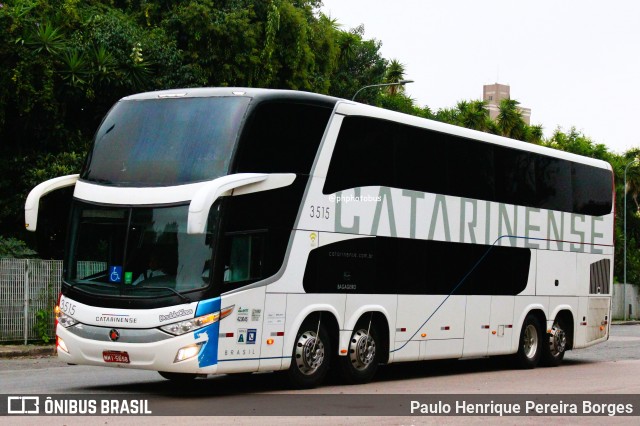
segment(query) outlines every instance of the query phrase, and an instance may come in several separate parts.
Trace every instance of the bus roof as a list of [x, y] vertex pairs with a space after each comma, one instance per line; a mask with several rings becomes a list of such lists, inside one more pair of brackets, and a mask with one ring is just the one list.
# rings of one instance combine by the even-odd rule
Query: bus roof
[[555, 149], [470, 129], [376, 107], [316, 93], [292, 90], [236, 87], [219, 87], [217, 88], [193, 88], [173, 89], [136, 94], [125, 97], [121, 100], [139, 100], [199, 97], [234, 96], [243, 96], [250, 97], [259, 101], [285, 100], [336, 107], [336, 113], [344, 115], [363, 115], [392, 121], [454, 135], [470, 139], [509, 147], [597, 167], [612, 170], [611, 165], [607, 162]]
[[329, 106], [333, 106], [341, 99], [324, 95], [308, 92], [291, 90], [275, 89], [249, 88], [223, 87], [219, 88], [193, 88], [175, 89], [142, 93], [128, 96], [121, 100], [138, 100], [201, 97], [238, 96], [250, 97], [261, 101], [272, 100], [289, 100], [317, 104], [323, 104]]

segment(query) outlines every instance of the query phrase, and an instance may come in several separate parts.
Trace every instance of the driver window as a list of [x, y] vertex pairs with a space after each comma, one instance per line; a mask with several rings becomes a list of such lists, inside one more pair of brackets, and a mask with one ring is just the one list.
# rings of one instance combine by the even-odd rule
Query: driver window
[[246, 281], [254, 281], [262, 278], [264, 239], [266, 232], [254, 232], [250, 233], [234, 233], [225, 235], [228, 252], [224, 267], [224, 283], [228, 284]]

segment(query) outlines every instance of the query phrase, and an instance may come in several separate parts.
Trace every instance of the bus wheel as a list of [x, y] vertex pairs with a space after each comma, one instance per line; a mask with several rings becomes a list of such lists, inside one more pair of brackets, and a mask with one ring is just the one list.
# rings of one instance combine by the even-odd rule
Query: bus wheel
[[346, 382], [352, 384], [357, 384], [369, 382], [373, 377], [377, 370], [379, 362], [379, 357], [380, 343], [377, 331], [374, 325], [371, 325], [367, 322], [357, 324], [350, 339], [347, 356], [343, 356], [338, 358], [343, 376]]
[[536, 367], [541, 356], [542, 340], [542, 336], [541, 327], [537, 318], [532, 314], [528, 314], [523, 324], [520, 336], [518, 350], [516, 357], [516, 361], [519, 367], [526, 369], [531, 369]]
[[328, 372], [331, 349], [328, 335], [323, 325], [316, 320], [305, 320], [299, 330], [294, 345], [291, 364], [287, 374], [293, 387], [298, 388], [311, 388], [320, 384]]
[[160, 371], [158, 372], [163, 378], [176, 382], [188, 382], [193, 380], [200, 375], [196, 374], [184, 373], [168, 372], [164, 372]]
[[543, 346], [542, 359], [543, 364], [547, 366], [558, 366], [563, 360], [567, 344], [567, 336], [565, 331], [566, 327], [561, 319], [556, 319], [552, 328], [551, 333], [546, 334], [548, 339]]

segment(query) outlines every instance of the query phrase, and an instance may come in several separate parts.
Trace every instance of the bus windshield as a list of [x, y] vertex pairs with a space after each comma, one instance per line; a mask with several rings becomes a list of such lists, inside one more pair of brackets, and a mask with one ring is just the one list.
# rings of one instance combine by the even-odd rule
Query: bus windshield
[[209, 285], [211, 264], [213, 252], [213, 234], [218, 215], [218, 206], [214, 205], [211, 211], [207, 232], [202, 235], [188, 235], [186, 231], [188, 205], [155, 208], [145, 207], [107, 207], [76, 201], [73, 210], [73, 217], [67, 261], [66, 282], [83, 290], [97, 294], [152, 297], [157, 296], [167, 296], [171, 293], [201, 289]]
[[153, 186], [169, 186], [214, 179], [227, 174], [232, 153], [242, 121], [250, 101], [249, 97], [192, 97], [173, 99], [125, 100], [117, 103], [106, 116], [95, 136], [92, 149], [81, 176], [85, 180], [107, 185], [144, 187]]

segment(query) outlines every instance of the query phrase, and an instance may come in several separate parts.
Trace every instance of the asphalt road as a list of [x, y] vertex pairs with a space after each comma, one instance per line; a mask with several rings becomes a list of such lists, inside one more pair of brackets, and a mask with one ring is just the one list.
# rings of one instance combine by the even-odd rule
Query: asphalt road
[[[273, 373], [211, 377], [197, 380], [186, 386], [179, 386], [162, 378], [155, 372], [135, 370], [81, 366], [69, 366], [60, 362], [54, 357], [0, 360], [0, 394], [75, 394], [90, 395], [134, 394], [142, 397], [159, 398], [176, 409], [176, 414], [195, 413], [205, 405], [224, 402], [224, 406], [238, 415], [254, 415], [270, 408], [266, 404], [281, 403], [288, 398], [303, 414], [308, 403], [310, 409], [317, 409], [319, 398], [341, 397], [345, 405], [351, 399], [348, 413], [359, 414], [366, 409], [366, 398], [373, 399], [377, 397], [356, 397], [360, 394], [373, 395], [407, 395], [407, 405], [411, 395], [428, 394], [448, 395], [471, 394], [518, 394], [523, 395], [546, 394], [640, 394], [640, 325], [620, 325], [612, 327], [611, 336], [608, 342], [590, 348], [568, 352], [562, 366], [555, 368], [540, 368], [533, 370], [517, 370], [510, 367], [504, 358], [393, 364], [381, 368], [373, 382], [365, 385], [351, 386], [341, 385], [338, 378], [332, 378], [323, 386], [316, 389], [300, 391], [290, 391], [281, 376]], [[479, 417], [450, 418], [396, 417], [355, 417], [348, 415], [337, 417], [309, 417], [310, 423], [341, 424], [419, 424], [430, 423], [449, 424], [481, 422]], [[602, 424], [604, 420], [619, 424], [638, 424], [638, 417], [585, 417], [580, 420], [581, 424]], [[492, 421], [523, 424], [538, 424], [545, 418], [501, 418], [491, 417]], [[136, 424], [174, 424], [167, 418], [146, 417], [136, 420]], [[234, 421], [241, 423], [264, 423], [265, 418], [239, 417]], [[277, 424], [298, 424], [302, 418], [296, 417], [278, 418]], [[109, 424], [129, 424], [124, 417], [109, 417]], [[210, 423], [215, 419], [190, 417], [189, 423]], [[83, 418], [74, 417], [64, 424], [78, 424], [83, 422]], [[322, 414], [332, 416], [332, 408], [328, 407]], [[256, 395], [269, 396], [256, 402]]]

